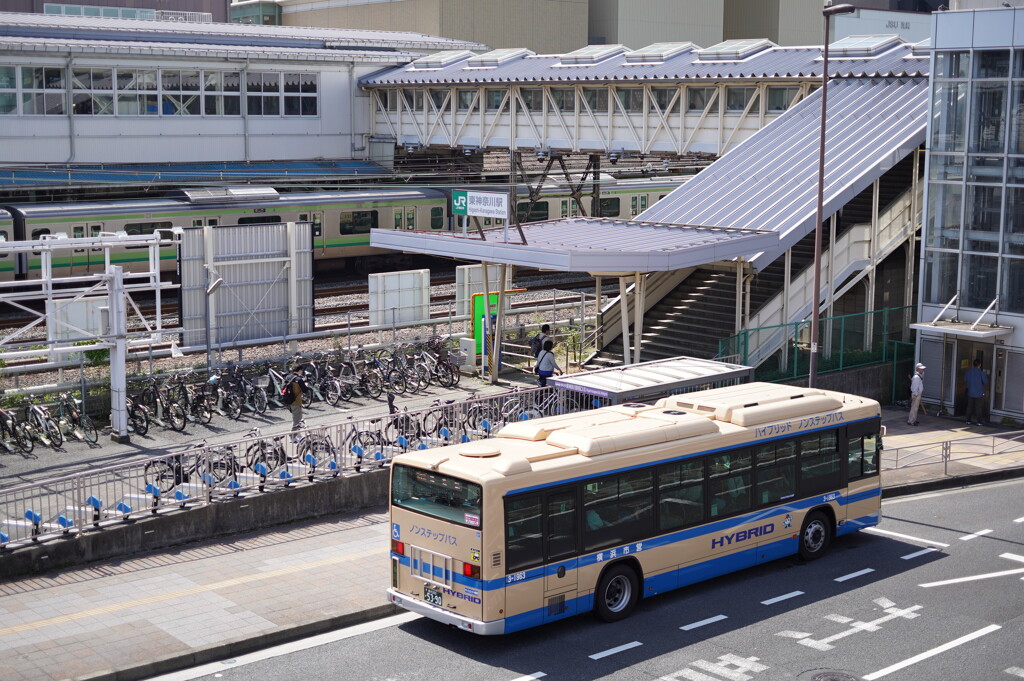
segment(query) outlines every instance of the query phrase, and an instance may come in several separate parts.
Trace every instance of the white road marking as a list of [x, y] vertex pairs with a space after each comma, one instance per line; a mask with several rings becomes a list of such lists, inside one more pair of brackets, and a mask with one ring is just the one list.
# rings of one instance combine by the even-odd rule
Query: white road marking
[[801, 591], [794, 591], [789, 593], [766, 600], [761, 602], [762, 605], [769, 605], [789, 599], [798, 596], [805, 594]]
[[899, 538], [932, 546], [941, 547], [948, 547], [949, 544], [934, 541], [894, 532], [880, 529], [876, 527], [870, 527], [861, 531], [865, 532], [884, 535]]
[[834, 581], [839, 582], [843, 582], [875, 571], [873, 570], [875, 569], [867, 568], [862, 570], [839, 577], [834, 579]]
[[[936, 582], [921, 584], [919, 586], [926, 588], [966, 582], [1005, 576], [1024, 573], [1024, 569], [1010, 570], [963, 577]], [[1024, 562], [1024, 556], [1008, 553], [1004, 553], [998, 557], [1021, 562]]]
[[642, 645], [642, 643], [638, 641], [633, 641], [633, 642], [600, 652], [589, 656], [590, 659], [596, 660], [616, 654]]
[[873, 673], [864, 676], [865, 681], [873, 681], [884, 676], [917, 663], [980, 637], [1001, 629], [1001, 627], [994, 624], [974, 632], [905, 660]]
[[1024, 517], [1019, 517], [1021, 518], [1014, 519], [1013, 522], [1016, 523], [1024, 523]]
[[1002, 558], [1022, 562], [1024, 562], [1024, 556], [1016, 555], [1017, 554], [1004, 553], [998, 557]]
[[910, 496], [900, 498], [887, 500], [883, 501], [883, 505], [887, 505], [900, 503], [904, 503], [910, 501], [915, 501], [937, 497], [942, 496], [949, 492], [936, 492]]
[[968, 535], [958, 538], [962, 541], [966, 541], [971, 540], [975, 538], [989, 534], [994, 531], [991, 529], [984, 529]]
[[516, 678], [512, 681], [531, 681], [545, 677], [547, 673], [541, 672], [535, 672], [533, 674]]
[[900, 557], [904, 560], [909, 560], [929, 553], [937, 551], [937, 549], [933, 547], [929, 547], [919, 551], [908, 554]]
[[1024, 678], [1024, 669], [1017, 667], [1010, 667], [1003, 671], [1009, 674]]
[[699, 621], [686, 625], [680, 627], [681, 630], [688, 631], [710, 624], [727, 619], [727, 616], [723, 615], [716, 615], [716, 616]]
[[336, 631], [276, 646], [254, 653], [238, 656], [228, 663], [224, 662], [212, 663], [156, 677], [152, 677], [149, 681], [189, 681], [223, 671], [227, 667], [234, 668], [332, 643], [349, 638], [398, 625], [421, 618], [421, 616], [413, 613], [404, 613], [394, 616], [357, 625]]

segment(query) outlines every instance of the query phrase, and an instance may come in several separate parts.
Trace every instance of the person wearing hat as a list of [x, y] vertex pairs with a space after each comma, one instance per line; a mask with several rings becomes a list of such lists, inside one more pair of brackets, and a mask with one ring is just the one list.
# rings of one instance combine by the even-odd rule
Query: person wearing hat
[[923, 390], [923, 373], [926, 368], [924, 364], [918, 363], [915, 368], [915, 373], [911, 382], [911, 400], [910, 411], [908, 419], [908, 425], [918, 425], [917, 416], [920, 407]]

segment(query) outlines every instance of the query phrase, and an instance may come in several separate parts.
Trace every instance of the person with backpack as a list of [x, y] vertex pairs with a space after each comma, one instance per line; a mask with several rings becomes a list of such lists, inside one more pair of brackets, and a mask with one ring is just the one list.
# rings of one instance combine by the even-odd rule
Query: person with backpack
[[534, 357], [537, 358], [543, 349], [545, 341], [549, 340], [550, 327], [548, 324], [544, 324], [541, 328], [540, 332], [531, 338], [530, 343], [531, 352]]
[[307, 388], [300, 374], [292, 370], [287, 374], [285, 378], [281, 396], [283, 404], [290, 406], [292, 417], [292, 430], [293, 434], [299, 430], [299, 424], [302, 419], [303, 412], [302, 401], [302, 395]]
[[553, 352], [554, 343], [550, 339], [544, 341], [543, 348], [537, 358], [535, 368], [535, 372], [538, 376], [538, 386], [542, 387], [546, 387], [547, 383], [547, 378], [555, 374], [561, 374], [562, 371], [555, 359]]

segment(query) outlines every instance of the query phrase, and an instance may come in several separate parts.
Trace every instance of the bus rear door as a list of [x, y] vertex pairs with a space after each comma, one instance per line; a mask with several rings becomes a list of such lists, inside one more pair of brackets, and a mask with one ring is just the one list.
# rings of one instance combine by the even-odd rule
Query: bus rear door
[[545, 513], [544, 542], [547, 561], [544, 579], [544, 621], [550, 621], [577, 614], [578, 571], [577, 548], [578, 526], [577, 494], [575, 488], [547, 493], [545, 500]]

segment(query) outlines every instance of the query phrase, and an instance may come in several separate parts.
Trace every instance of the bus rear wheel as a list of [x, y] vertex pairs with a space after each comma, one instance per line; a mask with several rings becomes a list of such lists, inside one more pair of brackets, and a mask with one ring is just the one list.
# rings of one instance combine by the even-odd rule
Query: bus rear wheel
[[805, 520], [800, 535], [799, 554], [801, 559], [805, 561], [815, 560], [823, 556], [828, 550], [832, 537], [832, 528], [831, 523], [826, 515], [820, 511], [813, 511]]
[[595, 596], [595, 607], [598, 617], [606, 622], [613, 622], [621, 620], [629, 616], [635, 607], [639, 597], [639, 582], [636, 572], [628, 566], [623, 564], [611, 566], [603, 575], [599, 583]]

